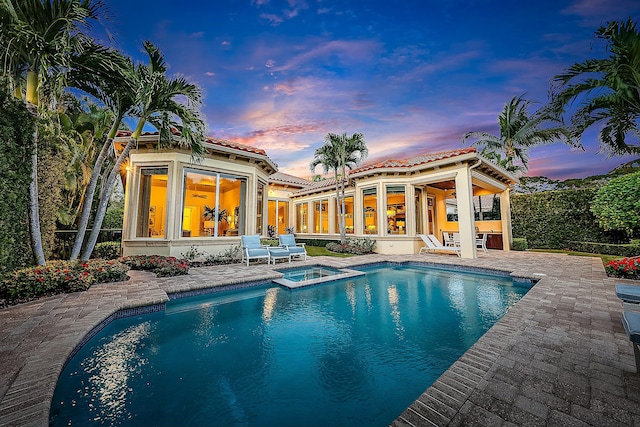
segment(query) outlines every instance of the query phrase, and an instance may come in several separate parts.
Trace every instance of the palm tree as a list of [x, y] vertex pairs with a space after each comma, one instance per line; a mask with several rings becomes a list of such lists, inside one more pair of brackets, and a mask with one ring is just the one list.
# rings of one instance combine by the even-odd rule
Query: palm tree
[[[638, 141], [640, 130], [638, 126], [640, 115], [640, 34], [634, 22], [630, 19], [625, 22], [617, 21], [611, 22], [595, 31], [596, 37], [606, 42], [609, 57], [604, 59], [591, 59], [572, 65], [562, 74], [557, 75], [552, 79], [550, 107], [552, 111], [563, 113], [575, 105], [575, 109], [571, 113], [571, 121], [575, 128], [578, 137], [589, 127], [600, 124], [599, 139], [602, 145], [611, 155], [640, 154], [640, 145]], [[635, 144], [630, 142], [630, 138], [635, 140]]]
[[[202, 91], [198, 85], [189, 83], [184, 77], [167, 78], [167, 68], [162, 53], [151, 42], [146, 41], [143, 46], [149, 57], [149, 65], [140, 64], [135, 67], [132, 78], [135, 85], [135, 104], [132, 109], [132, 115], [138, 119], [138, 123], [125, 147], [110, 172], [103, 189], [96, 212], [92, 229], [81, 258], [83, 260], [89, 259], [95, 245], [115, 182], [119, 176], [121, 167], [135, 145], [147, 121], [159, 131], [159, 146], [176, 145], [190, 149], [194, 159], [200, 158], [204, 153], [203, 141], [206, 127], [200, 112], [202, 100]], [[182, 99], [187, 104], [181, 104]], [[177, 139], [175, 133], [179, 135]]]
[[347, 175], [347, 168], [352, 169], [361, 163], [368, 155], [368, 151], [362, 133], [355, 133], [349, 137], [345, 132], [341, 135], [329, 133], [325, 136], [325, 144], [316, 150], [310, 168], [313, 173], [318, 165], [322, 165], [325, 173], [333, 170], [336, 183], [336, 198], [341, 244], [346, 244], [345, 200], [345, 187], [348, 180]]
[[[0, 46], [2, 58], [3, 74], [8, 80], [16, 95], [23, 98], [33, 113], [47, 109], [47, 99], [54, 96], [63, 86], [65, 74], [71, 67], [73, 54], [84, 51], [89, 39], [81, 30], [88, 30], [92, 21], [97, 19], [103, 7], [102, 2], [89, 0], [0, 0]], [[38, 198], [37, 173], [38, 153], [37, 146], [38, 136], [36, 128], [31, 147], [31, 184], [29, 188], [29, 223], [32, 251], [37, 264], [42, 265], [46, 263], [42, 244]]]
[[575, 147], [581, 146], [571, 137], [571, 131], [562, 125], [561, 120], [555, 115], [544, 109], [529, 114], [528, 109], [532, 103], [519, 96], [514, 98], [507, 102], [498, 117], [500, 135], [496, 136], [485, 132], [467, 132], [463, 137], [463, 143], [474, 138], [473, 146], [481, 147], [484, 154], [490, 153], [503, 154], [507, 164], [521, 167], [523, 171], [527, 171], [528, 155], [529, 149], [535, 145], [548, 144], [560, 141]]
[[[136, 104], [136, 99], [139, 82], [136, 82], [136, 69], [130, 58], [124, 56], [113, 50], [109, 50], [95, 55], [91, 52], [83, 56], [76, 61], [78, 65], [70, 73], [69, 77], [74, 86], [90, 94], [103, 103], [111, 112], [113, 119], [111, 126], [93, 166], [85, 195], [86, 202], [83, 206], [78, 223], [76, 236], [70, 256], [70, 261], [78, 258], [80, 254], [89, 222], [95, 193], [102, 174], [108, 172], [104, 167], [112, 146], [115, 137], [124, 117], [131, 114]], [[107, 67], [95, 66], [95, 62], [108, 61], [112, 64], [110, 71]], [[96, 72], [96, 70], [109, 70], [104, 73]], [[105, 184], [107, 178], [103, 177], [102, 183]], [[103, 184], [102, 191], [106, 188]]]
[[109, 109], [97, 105], [89, 99], [80, 100], [70, 94], [63, 104], [58, 115], [58, 119], [62, 128], [62, 137], [67, 142], [66, 147], [68, 164], [65, 173], [65, 185], [62, 192], [65, 199], [64, 205], [58, 216], [58, 220], [61, 225], [77, 227], [79, 218], [84, 206], [92, 207], [93, 193], [88, 196], [88, 187], [94, 171], [99, 170], [93, 168], [100, 153], [100, 147], [98, 143], [106, 139], [106, 134], [113, 122], [113, 116]]

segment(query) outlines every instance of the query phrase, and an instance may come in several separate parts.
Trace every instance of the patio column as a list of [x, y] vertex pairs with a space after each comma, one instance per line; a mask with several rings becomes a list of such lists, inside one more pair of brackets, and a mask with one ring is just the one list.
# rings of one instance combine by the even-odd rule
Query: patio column
[[469, 166], [465, 164], [464, 168], [458, 171], [455, 179], [458, 214], [458, 221], [460, 237], [461, 253], [461, 257], [473, 259], [477, 257], [475, 241], [475, 222], [473, 208], [472, 180]]
[[510, 190], [508, 187], [500, 193], [501, 220], [503, 243], [503, 251], [510, 251], [512, 244], [512, 225], [511, 221], [510, 200]]

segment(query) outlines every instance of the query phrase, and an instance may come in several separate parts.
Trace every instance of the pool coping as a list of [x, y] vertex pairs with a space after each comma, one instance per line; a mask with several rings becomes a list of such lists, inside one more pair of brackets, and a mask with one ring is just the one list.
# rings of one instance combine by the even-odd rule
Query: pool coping
[[[622, 308], [613, 291], [612, 280], [606, 278], [600, 259], [560, 256], [553, 254], [491, 252], [474, 261], [439, 255], [401, 256], [371, 256], [348, 258], [311, 257], [306, 263], [321, 264], [341, 268], [392, 260], [401, 263], [412, 260], [422, 265], [435, 264], [449, 266], [487, 268], [490, 272], [501, 271], [516, 277], [541, 278], [535, 286], [410, 406], [394, 421], [392, 425], [456, 425], [472, 422], [481, 425], [574, 423], [631, 425], [640, 421], [640, 377], [635, 371], [632, 349], [620, 322]], [[172, 297], [189, 292], [204, 292], [208, 289], [227, 289], [250, 278], [268, 280], [282, 276], [263, 265], [249, 267], [205, 268], [193, 269], [188, 276], [161, 279], [135, 272], [130, 283], [95, 286], [84, 292], [47, 298], [0, 311], [0, 355], [5, 362], [0, 369], [0, 425], [47, 425], [51, 399], [59, 373], [70, 354], [94, 328], [123, 308], [135, 308], [166, 303]]]

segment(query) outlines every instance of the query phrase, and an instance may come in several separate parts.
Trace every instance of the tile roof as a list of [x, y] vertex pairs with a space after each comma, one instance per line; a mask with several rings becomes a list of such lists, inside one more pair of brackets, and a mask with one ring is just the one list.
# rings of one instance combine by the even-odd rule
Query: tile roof
[[[220, 139], [211, 137], [207, 137], [205, 141], [214, 145], [230, 148], [242, 151], [256, 154], [260, 155], [267, 156], [265, 150], [242, 144], [227, 140]], [[132, 131], [119, 130], [116, 135], [116, 137], [124, 137], [131, 136]], [[140, 135], [142, 136], [159, 135], [159, 132], [144, 132]], [[177, 130], [173, 130], [173, 135], [178, 135], [180, 134]]]
[[274, 182], [286, 184], [290, 184], [301, 187], [305, 187], [309, 186], [313, 182], [306, 179], [301, 178], [281, 172], [277, 172], [269, 176], [269, 181]]
[[366, 164], [351, 171], [351, 174], [377, 169], [392, 168], [407, 168], [440, 160], [459, 156], [470, 153], [474, 153], [477, 151], [475, 147], [467, 147], [467, 148], [431, 153], [425, 153], [405, 159], [390, 159], [375, 163]]

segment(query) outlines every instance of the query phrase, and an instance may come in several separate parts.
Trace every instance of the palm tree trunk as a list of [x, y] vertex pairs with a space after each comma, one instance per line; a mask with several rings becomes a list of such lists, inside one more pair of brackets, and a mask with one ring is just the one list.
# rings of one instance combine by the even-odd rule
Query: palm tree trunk
[[341, 215], [339, 219], [340, 223], [341, 244], [345, 245], [346, 241], [346, 217], [345, 194], [345, 182], [344, 177], [341, 181]]
[[81, 260], [85, 261], [89, 259], [95, 246], [106, 212], [111, 194], [119, 174], [120, 168], [128, 156], [130, 151], [133, 147], [135, 145], [136, 139], [130, 138], [127, 144], [115, 163], [107, 180], [103, 185], [102, 190], [102, 196], [99, 201], [96, 212], [92, 229], [81, 258]]
[[109, 148], [111, 147], [113, 141], [112, 137], [108, 137], [105, 142], [98, 157], [95, 162], [90, 181], [85, 195], [83, 207], [73, 248], [70, 256], [70, 260], [74, 260], [78, 258], [84, 241], [84, 236], [89, 222], [93, 199], [97, 185], [101, 172], [102, 166], [107, 156]]
[[[46, 265], [46, 262], [43, 249], [40, 225], [39, 206], [37, 175], [38, 155], [38, 131], [36, 122], [36, 128], [33, 135], [33, 144], [31, 152], [31, 182], [29, 186], [29, 206], [28, 211], [31, 246], [35, 262], [39, 265]], [[30, 107], [34, 107], [32, 104]]]

